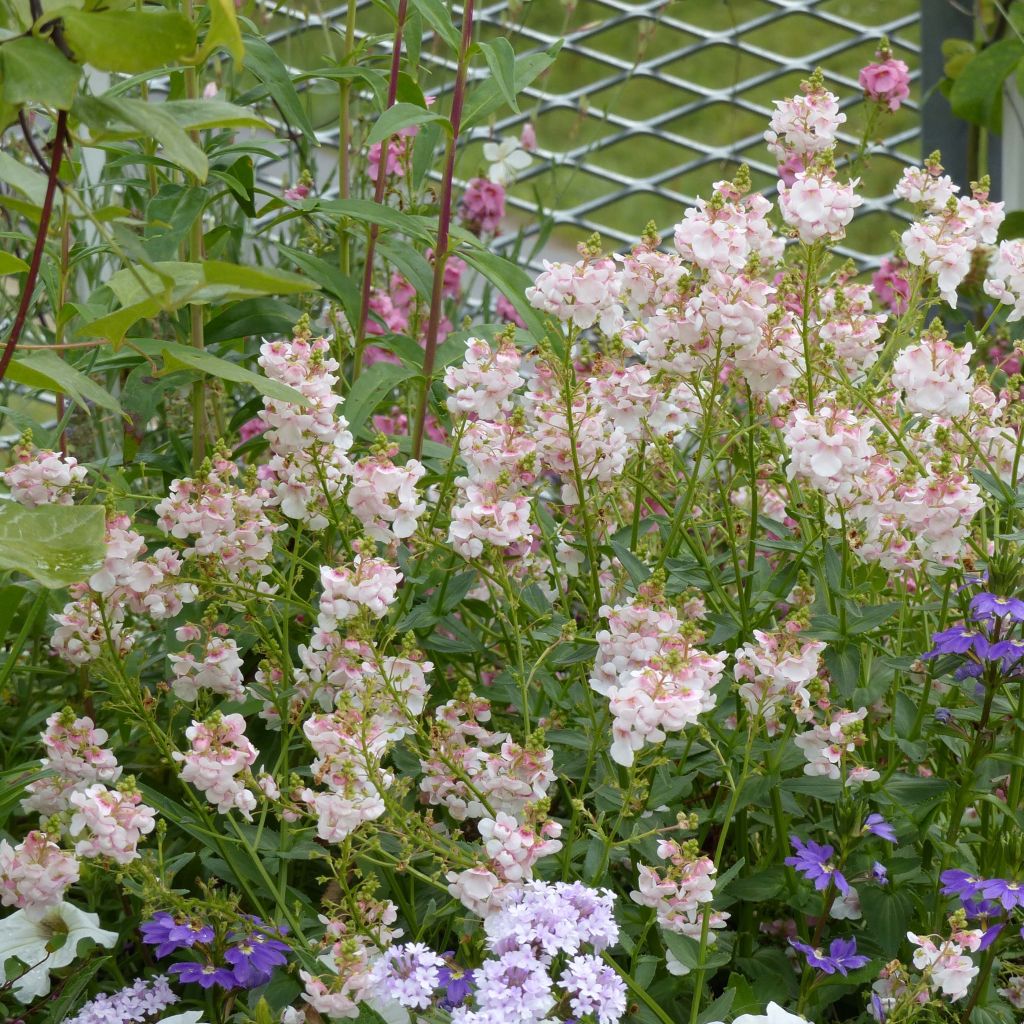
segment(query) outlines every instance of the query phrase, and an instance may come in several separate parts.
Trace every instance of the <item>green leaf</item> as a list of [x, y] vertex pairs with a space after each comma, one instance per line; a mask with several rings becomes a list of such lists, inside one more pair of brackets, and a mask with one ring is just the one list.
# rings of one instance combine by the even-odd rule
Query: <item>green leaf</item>
[[185, 186], [168, 183], [162, 186], [146, 205], [146, 223], [144, 248], [150, 259], [156, 261], [173, 259], [195, 220], [201, 214], [208, 197], [207, 191], [197, 186]]
[[955, 81], [949, 95], [950, 106], [957, 116], [986, 128], [998, 135], [1002, 130], [1003, 83], [1024, 56], [1024, 43], [1015, 37], [1009, 36], [998, 41], [980, 51], [963, 69]]
[[432, 265], [415, 249], [408, 245], [389, 238], [378, 239], [377, 248], [381, 255], [397, 266], [423, 299], [429, 301], [432, 292], [434, 271]]
[[999, 228], [997, 240], [1000, 241], [1024, 237], [1024, 210], [1016, 210], [1007, 214]]
[[206, 154], [192, 140], [171, 114], [162, 110], [159, 104], [107, 94], [100, 97], [79, 97], [74, 106], [75, 113], [90, 126], [98, 142], [107, 137], [132, 134], [125, 131], [125, 126], [136, 129], [136, 133], [155, 140], [162, 146], [167, 160], [192, 174], [201, 182], [206, 180], [208, 165]]
[[341, 303], [350, 324], [357, 324], [359, 320], [361, 301], [359, 289], [354, 279], [345, 277], [335, 265], [307, 252], [279, 243], [279, 250], [308, 274], [322, 289]]
[[63, 23], [64, 36], [77, 60], [104, 71], [134, 74], [172, 65], [193, 54], [196, 48], [196, 33], [192, 22], [181, 13], [167, 10], [111, 11], [80, 11], [63, 7], [59, 12]]
[[637, 556], [630, 551], [627, 545], [618, 541], [612, 540], [610, 544], [616, 556], [626, 569], [633, 584], [637, 586], [650, 577], [651, 571]]
[[94, 978], [111, 957], [107, 954], [87, 959], [84, 964], [79, 964], [60, 989], [60, 994], [48, 1004], [42, 1024], [60, 1024], [71, 1016], [73, 1010], [79, 1007], [88, 987]]
[[534, 340], [539, 340], [545, 336], [546, 332], [543, 320], [526, 299], [525, 290], [534, 283], [522, 268], [497, 254], [481, 249], [472, 248], [459, 249], [459, 256], [480, 273], [505, 295], [516, 309]]
[[[434, 244], [436, 240], [436, 219], [417, 216], [369, 200], [357, 199], [313, 200], [307, 208], [347, 217], [369, 225], [377, 224], [380, 228], [389, 228], [403, 232], [428, 244]], [[301, 210], [305, 204], [297, 204]]]
[[207, 0], [210, 13], [210, 26], [199, 54], [199, 60], [203, 61], [218, 47], [222, 47], [239, 63], [243, 62], [245, 52], [237, 17], [234, 0]]
[[9, 367], [7, 376], [13, 381], [42, 390], [63, 393], [82, 408], [88, 411], [90, 402], [121, 416], [123, 411], [117, 399], [104, 388], [54, 352], [40, 350], [16, 355]]
[[208, 351], [170, 342], [155, 342], [161, 347], [166, 372], [173, 372], [185, 368], [194, 369], [211, 376], [237, 383], [248, 385], [260, 393], [278, 401], [308, 406], [308, 401], [301, 393], [282, 383], [247, 369], [235, 363], [212, 354]]
[[[463, 132], [485, 120], [502, 107], [506, 102], [503, 91], [499, 83], [492, 78], [481, 82], [469, 95], [463, 116], [461, 128]], [[518, 95], [553, 64], [562, 45], [561, 40], [542, 53], [527, 54], [518, 58], [515, 65], [514, 92]]]
[[694, 939], [686, 935], [667, 931], [662, 931], [662, 937], [666, 946], [680, 962], [690, 970], [694, 970], [699, 966], [700, 944]]
[[225, 182], [231, 191], [233, 197], [241, 210], [249, 217], [255, 217], [257, 213], [255, 202], [255, 180], [253, 158], [247, 154], [240, 157], [226, 170], [212, 170], [211, 174]]
[[288, 125], [298, 129], [314, 145], [318, 144], [314, 128], [305, 111], [287, 68], [268, 43], [256, 36], [248, 35], [244, 38], [244, 65], [266, 88]]
[[885, 889], [875, 886], [859, 886], [859, 891], [864, 919], [872, 938], [887, 957], [896, 956], [904, 939], [914, 913], [913, 902], [909, 895], [900, 889]]
[[11, 502], [0, 504], [0, 568], [19, 571], [31, 577], [48, 589], [58, 589], [86, 579], [103, 565], [106, 554], [104, 510], [98, 506], [46, 505], [30, 508]]
[[412, 6], [416, 8], [424, 19], [447, 44], [451, 48], [457, 51], [460, 47], [460, 33], [454, 24], [446, 4], [441, 0], [412, 0]]
[[246, 108], [218, 99], [181, 99], [164, 101], [159, 108], [169, 114], [183, 128], [190, 131], [211, 129], [221, 127], [249, 127], [265, 130], [270, 127], [266, 121]]
[[32, 103], [63, 110], [71, 109], [81, 71], [80, 67], [67, 59], [52, 45], [36, 37], [23, 37], [7, 41], [0, 49], [0, 77], [4, 101], [15, 106]]
[[44, 200], [47, 184], [46, 176], [0, 150], [0, 181], [12, 187], [24, 195], [37, 206], [41, 206]]
[[342, 411], [353, 433], [360, 431], [383, 397], [399, 384], [416, 376], [416, 371], [404, 366], [387, 363], [376, 363], [364, 371], [354, 383], [346, 399]]
[[451, 131], [451, 122], [443, 115], [420, 107], [410, 103], [396, 103], [382, 114], [375, 123], [367, 138], [368, 146], [381, 142], [406, 128], [429, 123], [438, 123]]
[[508, 40], [500, 35], [491, 43], [479, 43], [480, 47], [483, 52], [493, 79], [497, 84], [506, 104], [515, 112], [519, 113], [515, 80], [516, 72], [516, 59], [514, 50]]
[[29, 265], [23, 260], [11, 253], [0, 251], [0, 275], [23, 273], [28, 271]]

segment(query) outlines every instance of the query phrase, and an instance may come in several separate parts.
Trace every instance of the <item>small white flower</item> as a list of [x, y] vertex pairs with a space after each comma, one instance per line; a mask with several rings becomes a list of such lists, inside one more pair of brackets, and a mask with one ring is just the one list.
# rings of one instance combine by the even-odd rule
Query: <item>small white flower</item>
[[505, 186], [515, 180], [518, 172], [529, 166], [532, 161], [530, 154], [521, 149], [519, 140], [510, 136], [499, 143], [489, 142], [483, 146], [483, 157], [489, 164], [488, 177], [492, 182]]
[[[7, 982], [4, 966], [8, 958], [16, 958], [28, 968], [25, 972], [11, 979], [14, 994], [19, 1001], [27, 1004], [48, 994], [50, 990], [50, 971], [70, 965], [76, 959], [79, 943], [88, 938], [107, 948], [112, 948], [118, 939], [117, 933], [99, 928], [99, 915], [86, 912], [67, 902], [61, 902], [41, 921], [32, 921], [23, 909], [0, 920], [0, 985]], [[67, 935], [64, 944], [54, 952], [47, 954], [47, 944], [60, 934]], [[189, 1020], [179, 1024], [196, 1024]]]

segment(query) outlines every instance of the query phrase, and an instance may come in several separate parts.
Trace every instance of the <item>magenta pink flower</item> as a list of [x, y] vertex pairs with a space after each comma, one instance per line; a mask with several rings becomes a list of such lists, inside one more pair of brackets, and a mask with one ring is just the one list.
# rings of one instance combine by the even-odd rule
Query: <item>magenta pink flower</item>
[[859, 83], [868, 98], [887, 105], [890, 111], [896, 111], [909, 96], [909, 85], [910, 79], [908, 66], [905, 62], [890, 57], [879, 62], [870, 64], [861, 69], [859, 76]]
[[885, 258], [872, 278], [872, 285], [879, 300], [897, 315], [901, 315], [906, 311], [910, 293], [910, 287], [905, 275], [909, 267], [904, 263]]
[[505, 213], [505, 190], [503, 186], [484, 178], [477, 178], [470, 181], [463, 196], [459, 209], [460, 218], [467, 228], [477, 234], [490, 234], [497, 230]]

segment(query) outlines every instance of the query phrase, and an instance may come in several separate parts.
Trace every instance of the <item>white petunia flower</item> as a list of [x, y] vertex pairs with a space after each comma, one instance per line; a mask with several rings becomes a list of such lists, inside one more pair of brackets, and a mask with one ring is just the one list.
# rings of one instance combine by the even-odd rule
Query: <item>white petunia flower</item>
[[[106, 948], [112, 948], [118, 939], [117, 933], [99, 928], [99, 918], [97, 914], [87, 912], [67, 902], [61, 902], [42, 920], [34, 921], [22, 909], [0, 920], [0, 985], [7, 982], [4, 966], [8, 958], [15, 958], [27, 966], [25, 972], [11, 979], [14, 994], [19, 1001], [28, 1004], [50, 992], [50, 971], [69, 966], [76, 959], [79, 944], [87, 938]], [[62, 934], [66, 936], [64, 944], [52, 953], [47, 953], [47, 945]]]
[[488, 177], [491, 182], [506, 186], [515, 180], [519, 172], [529, 166], [532, 161], [530, 154], [520, 148], [520, 141], [512, 136], [498, 143], [492, 142], [486, 143], [483, 148], [484, 159], [489, 163]]

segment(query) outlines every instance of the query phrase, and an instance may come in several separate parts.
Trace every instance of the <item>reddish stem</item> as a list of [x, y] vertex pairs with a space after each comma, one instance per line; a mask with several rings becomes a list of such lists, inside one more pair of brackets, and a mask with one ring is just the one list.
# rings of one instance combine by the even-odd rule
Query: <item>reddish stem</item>
[[[357, 327], [354, 351], [352, 381], [356, 380], [361, 372], [365, 342], [376, 244], [379, 232], [379, 225], [373, 222], [368, 229], [367, 249], [361, 289], [359, 320]], [[390, 109], [396, 101], [400, 67], [403, 33], [407, 12], [408, 0], [400, 0], [397, 12], [386, 109]], [[383, 201], [386, 183], [386, 171], [391, 135], [382, 140], [373, 201], [380, 205]]]
[[54, 197], [58, 186], [58, 176], [66, 133], [67, 111], [58, 112], [51, 165], [34, 248], [27, 276], [14, 323], [0, 359], [0, 382], [4, 379], [24, 327], [38, 277], [42, 255], [52, 214]]
[[452, 208], [452, 197], [457, 144], [460, 131], [473, 29], [474, 0], [464, 0], [462, 35], [450, 120], [452, 131], [448, 146], [442, 189], [437, 241], [434, 251], [434, 275], [422, 370], [423, 382], [414, 427], [412, 451], [413, 457], [418, 459], [421, 455], [428, 402], [434, 367], [443, 302], [443, 293], [445, 270], [449, 254], [448, 250]]

